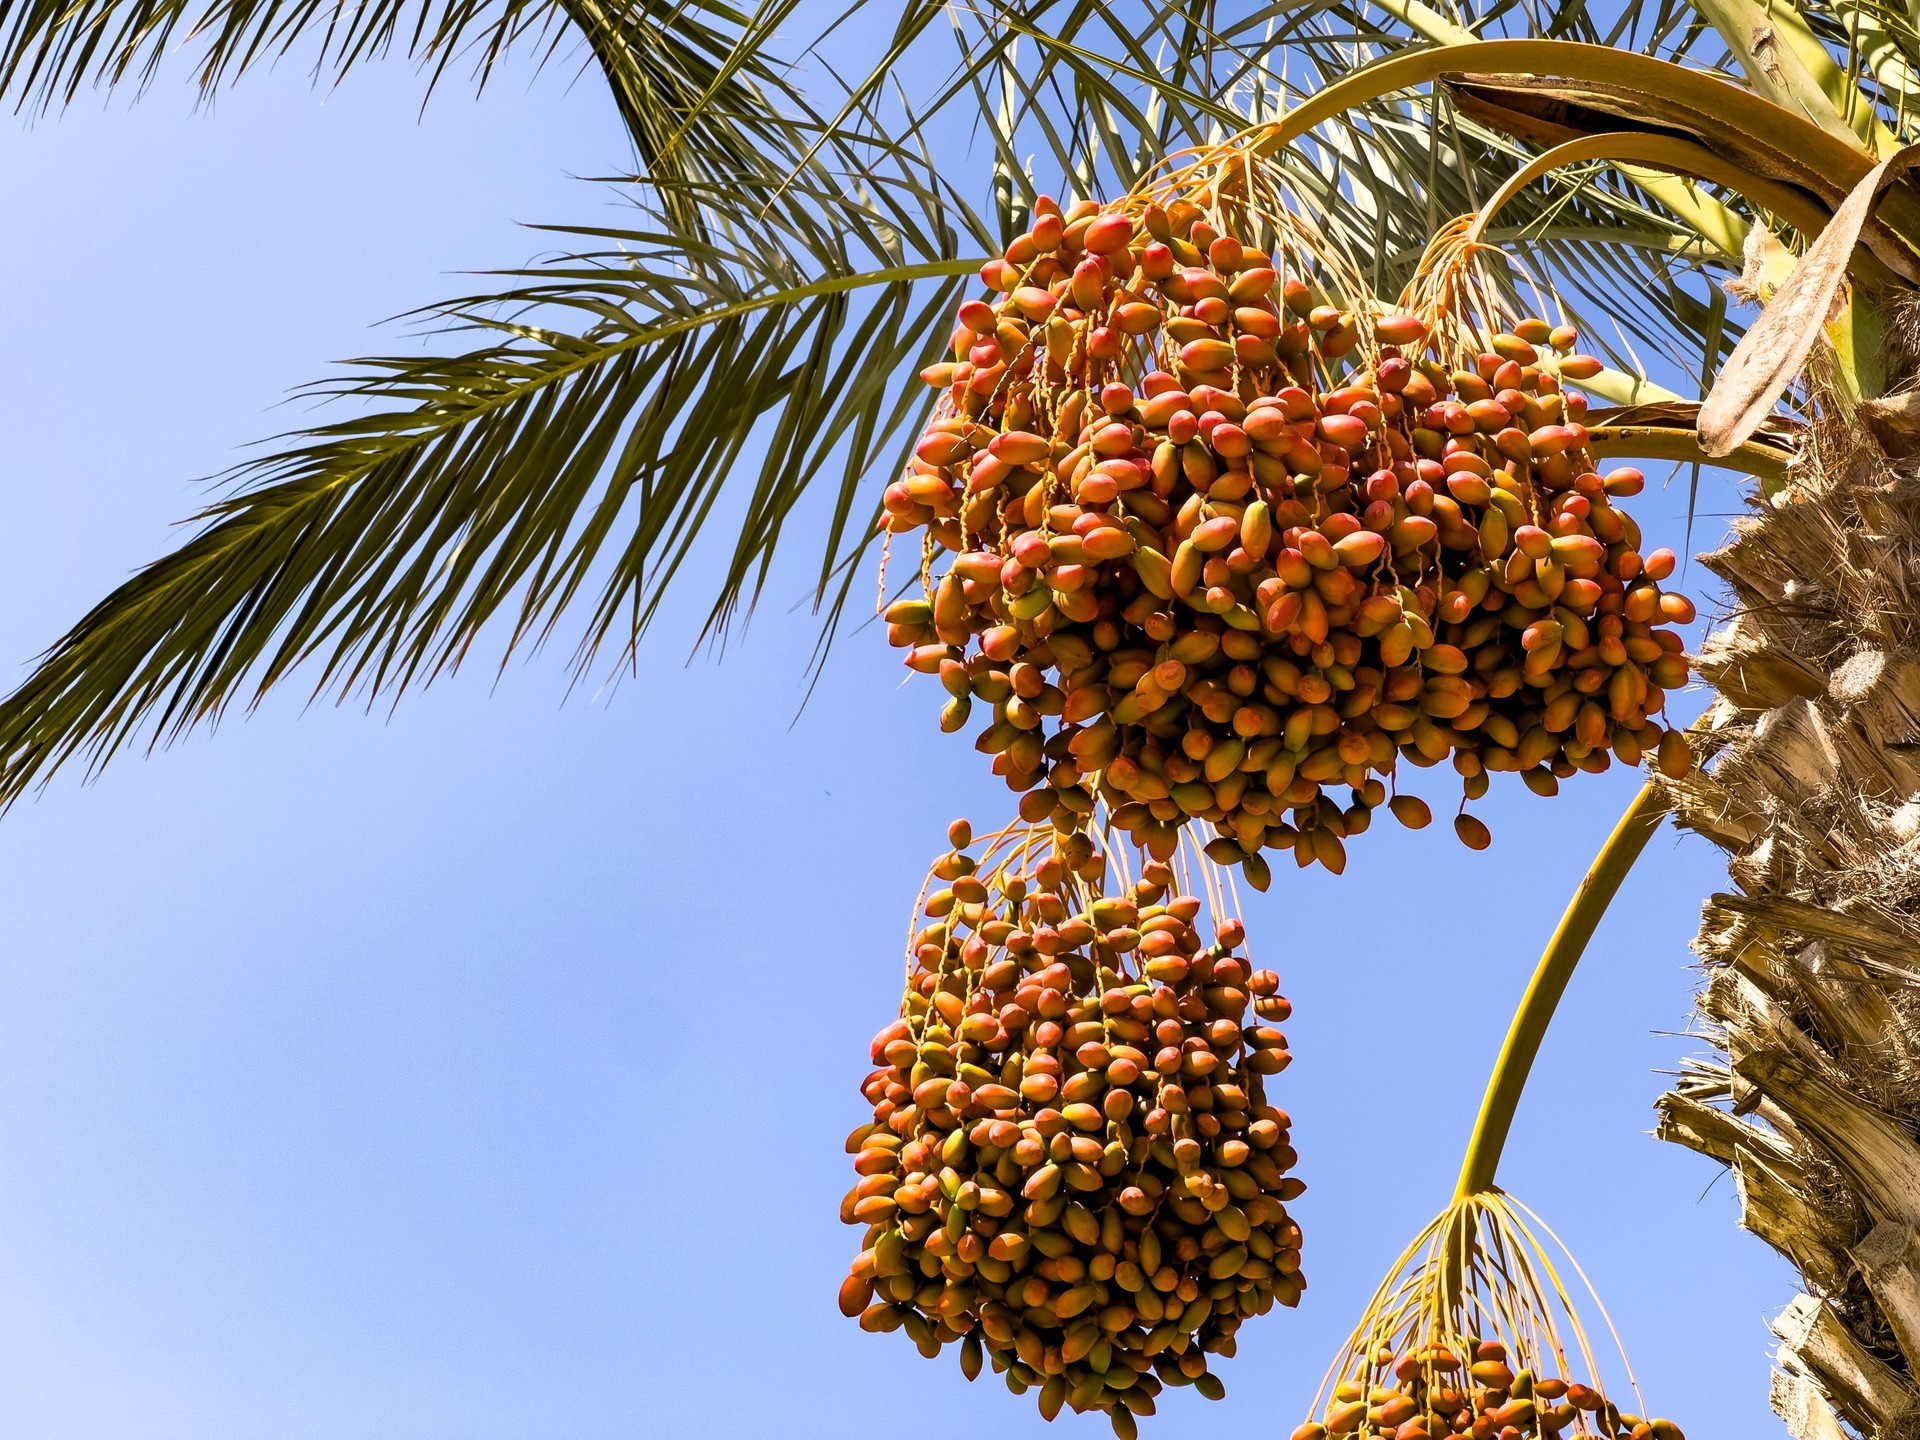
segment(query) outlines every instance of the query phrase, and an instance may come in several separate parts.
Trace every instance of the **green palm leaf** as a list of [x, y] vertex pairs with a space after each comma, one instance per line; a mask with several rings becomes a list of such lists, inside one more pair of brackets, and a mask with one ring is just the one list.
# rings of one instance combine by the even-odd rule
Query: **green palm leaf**
[[[457, 59], [468, 66], [481, 87], [507, 52], [521, 46], [547, 62], [582, 43], [610, 88], [644, 174], [662, 180], [661, 197], [673, 204], [685, 185], [727, 176], [736, 183], [765, 167], [768, 156], [799, 154], [788, 115], [799, 103], [780, 66], [745, 44], [749, 19], [725, 0], [218, 0], [12, 0], [0, 6], [0, 90], [23, 108], [46, 110], [66, 105], [88, 85], [150, 84], [163, 57], [184, 49], [200, 90], [210, 92], [256, 67], [308, 48], [316, 75], [340, 79], [356, 66], [398, 51], [424, 67], [430, 93]], [[697, 218], [687, 211], [675, 217], [684, 227]]]
[[[0, 805], [79, 752], [96, 766], [139, 733], [159, 742], [261, 696], [306, 659], [316, 664], [315, 694], [393, 696], [458, 665], [496, 616], [511, 624], [505, 650], [544, 640], [575, 601], [591, 605], [573, 659], [584, 670], [610, 641], [625, 661], [725, 489], [738, 527], [709, 619], [716, 626], [757, 597], [786, 522], [819, 475], [837, 476], [816, 593], [836, 613], [877, 509], [858, 482], [884, 460], [900, 461], [928, 397], [918, 378], [984, 242], [977, 219], [904, 173], [848, 199], [837, 177], [816, 168], [795, 185], [784, 228], [762, 223], [747, 242], [698, 244], [672, 229], [568, 231], [601, 247], [519, 273], [511, 290], [436, 307], [436, 320], [484, 342], [444, 357], [363, 360], [359, 375], [319, 388], [367, 407], [240, 468], [191, 541], [140, 572], [84, 616], [0, 709]], [[683, 197], [717, 212], [727, 197], [701, 193]]]
[[[1233, 11], [1176, 0], [982, 0], [971, 7], [858, 0], [839, 24], [882, 24], [883, 60], [840, 93], [823, 123], [791, 88], [765, 48], [801, 12], [783, 0], [746, 15], [717, 0], [667, 8], [586, 0], [513, 0], [328, 8], [316, 0], [33, 0], [0, 15], [0, 82], [53, 105], [90, 80], [143, 79], [175, 33], [197, 35], [201, 83], [212, 86], [314, 34], [333, 73], [397, 46], [441, 71], [458, 50], [472, 55], [481, 79], [510, 45], [584, 35], [619, 101], [652, 191], [652, 222], [632, 230], [570, 231], [593, 248], [513, 276], [511, 288], [430, 312], [479, 344], [429, 359], [376, 359], [320, 391], [363, 407], [242, 468], [193, 540], [133, 578], [75, 626], [0, 710], [0, 804], [77, 754], [98, 765], [136, 735], [158, 741], [259, 697], [308, 661], [317, 693], [395, 695], [462, 662], [490, 622], [507, 621], [505, 650], [546, 640], [567, 611], [581, 609], [576, 667], [633, 647], [706, 526], [722, 515], [731, 534], [707, 623], [716, 630], [759, 595], [772, 556], [818, 475], [832, 478], [815, 592], [832, 625], [876, 508], [862, 482], [901, 455], [926, 399], [912, 374], [938, 347], [968, 272], [1024, 219], [1039, 188], [1111, 195], [1167, 154], [1276, 116], [1365, 63], [1413, 47], [1511, 31], [1638, 43], [1728, 66], [1738, 59], [1694, 10], [1630, 5], [1604, 37], [1580, 1], [1496, 3], [1457, 19], [1416, 1], [1280, 0]], [[1628, 369], [1650, 344], [1688, 373], [1707, 373], [1738, 336], [1712, 286], [1735, 259], [1703, 242], [1686, 207], [1616, 171], [1595, 168], [1550, 177], [1514, 198], [1499, 232], [1530, 267], [1618, 334], [1594, 337]], [[1527, 146], [1457, 110], [1445, 86], [1374, 99], [1321, 126], [1278, 159], [1298, 191], [1389, 293], [1410, 273], [1436, 223], [1477, 207], [1528, 155]], [[1841, 68], [1883, 117], [1904, 103], [1908, 30], [1886, 16]], [[998, 203], [989, 225], [934, 176], [973, 173]], [[1829, 50], [1853, 30], [1808, 7], [1810, 33]], [[895, 99], [903, 74], [943, 76], [912, 109]]]

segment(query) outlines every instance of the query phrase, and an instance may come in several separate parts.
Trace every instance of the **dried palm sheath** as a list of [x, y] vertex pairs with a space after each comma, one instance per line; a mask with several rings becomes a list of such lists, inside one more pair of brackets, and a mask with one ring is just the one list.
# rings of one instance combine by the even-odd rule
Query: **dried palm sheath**
[[1720, 1053], [1688, 1069], [1660, 1103], [1659, 1134], [1732, 1167], [1745, 1225], [1798, 1267], [1806, 1289], [1773, 1323], [1780, 1342], [1772, 1402], [1797, 1440], [1840, 1440], [1839, 1418], [1865, 1436], [1907, 1435], [1920, 1418], [1920, 946], [1920, 474], [1912, 460], [1892, 460], [1864, 426], [1829, 421], [1814, 431], [1784, 490], [1735, 524], [1732, 541], [1703, 560], [1733, 588], [1735, 618], [1706, 644], [1698, 670], [1720, 693], [1703, 726], [1713, 763], [1670, 786], [1680, 822], [1728, 850], [1733, 891], [1708, 900], [1696, 945], [1710, 978], [1698, 1004]]

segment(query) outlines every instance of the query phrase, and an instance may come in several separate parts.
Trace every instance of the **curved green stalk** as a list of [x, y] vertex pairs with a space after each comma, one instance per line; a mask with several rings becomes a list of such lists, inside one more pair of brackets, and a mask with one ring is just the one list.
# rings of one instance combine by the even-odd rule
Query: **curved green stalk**
[[[1698, 143], [1671, 135], [1631, 131], [1616, 131], [1582, 135], [1544, 151], [1509, 178], [1479, 212], [1472, 236], [1478, 241], [1499, 211], [1526, 187], [1553, 171], [1581, 162], [1598, 161], [1629, 171], [1636, 162], [1673, 177], [1701, 180], [1742, 195], [1758, 207], [1772, 212], [1807, 237], [1817, 236], [1825, 227], [1831, 213], [1795, 187], [1768, 179], [1727, 160]], [[1876, 261], [1874, 278], [1883, 283], [1896, 279], [1891, 272]]]
[[1486, 1092], [1457, 1185], [1456, 1199], [1490, 1189], [1522, 1090], [1551, 1018], [1589, 939], [1629, 870], [1655, 832], [1670, 803], [1663, 788], [1651, 782], [1644, 787], [1613, 830], [1575, 894], [1539, 962], [1511, 1024]]
[[[1542, 75], [1601, 82], [1646, 93], [1684, 96], [1734, 129], [1794, 145], [1811, 165], [1848, 186], [1872, 165], [1869, 156], [1810, 122], [1725, 79], [1652, 57], [1604, 46], [1557, 40], [1491, 39], [1438, 45], [1431, 49], [1399, 53], [1377, 60], [1312, 96], [1266, 128], [1261, 153], [1290, 144], [1325, 121], [1358, 104], [1456, 72]], [[1651, 187], [1709, 242], [1737, 261], [1748, 229], [1738, 215], [1679, 182], [1663, 181]]]
[[1723, 119], [1728, 128], [1797, 148], [1803, 161], [1831, 178], [1836, 185], [1849, 187], [1873, 167], [1868, 153], [1720, 75], [1609, 46], [1569, 41], [1503, 38], [1397, 53], [1372, 62], [1312, 95], [1266, 127], [1258, 154], [1281, 148], [1346, 110], [1373, 99], [1463, 71], [1501, 75], [1526, 74], [1602, 83], [1645, 94], [1670, 96]]
[[1711, 456], [1704, 452], [1696, 430], [1683, 425], [1619, 423], [1608, 422], [1589, 426], [1589, 451], [1596, 459], [1612, 457], [1705, 464], [1739, 471], [1762, 481], [1770, 495], [1779, 489], [1787, 474], [1791, 453], [1782, 448], [1749, 439], [1726, 456]]

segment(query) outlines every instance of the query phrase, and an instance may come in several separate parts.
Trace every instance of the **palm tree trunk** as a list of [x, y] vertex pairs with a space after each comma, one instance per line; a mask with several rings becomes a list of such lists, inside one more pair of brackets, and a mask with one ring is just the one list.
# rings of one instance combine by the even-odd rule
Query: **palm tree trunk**
[[1920, 483], [1910, 462], [1893, 463], [1862, 426], [1824, 425], [1783, 493], [1736, 523], [1732, 541], [1704, 562], [1731, 585], [1738, 607], [1733, 621], [1706, 644], [1699, 669], [1720, 694], [1704, 725], [1709, 768], [1672, 787], [1679, 821], [1728, 850], [1733, 890], [1708, 900], [1696, 945], [1709, 978], [1698, 1005], [1720, 1053], [1690, 1065], [1660, 1104], [1659, 1136], [1710, 1156], [1733, 1169], [1745, 1225], [1798, 1267], [1806, 1289], [1773, 1322], [1780, 1344], [1772, 1400], [1796, 1440], [1842, 1440], [1837, 1418], [1865, 1437], [1909, 1435], [1920, 1423], [1920, 798]]

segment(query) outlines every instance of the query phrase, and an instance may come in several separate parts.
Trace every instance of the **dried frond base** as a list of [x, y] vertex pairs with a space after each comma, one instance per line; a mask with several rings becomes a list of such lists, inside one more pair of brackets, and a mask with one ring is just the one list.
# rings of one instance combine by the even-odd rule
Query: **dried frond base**
[[1781, 1343], [1774, 1405], [1798, 1440], [1837, 1440], [1840, 1419], [1863, 1436], [1907, 1436], [1920, 1420], [1920, 890], [1920, 466], [1891, 456], [1868, 426], [1832, 420], [1814, 427], [1784, 490], [1736, 524], [1731, 541], [1704, 561], [1733, 588], [1738, 610], [1704, 648], [1698, 669], [1721, 693], [1705, 724], [1712, 763], [1671, 787], [1679, 820], [1728, 850], [1735, 891], [1708, 900], [1696, 946], [1711, 976], [1699, 1006], [1726, 1065], [1697, 1067], [1661, 1104], [1660, 1136], [1703, 1152], [1734, 1169], [1746, 1225], [1798, 1266], [1808, 1290], [1774, 1322]]

